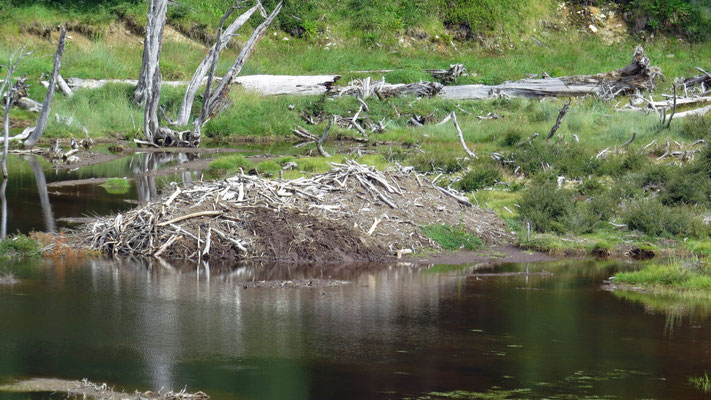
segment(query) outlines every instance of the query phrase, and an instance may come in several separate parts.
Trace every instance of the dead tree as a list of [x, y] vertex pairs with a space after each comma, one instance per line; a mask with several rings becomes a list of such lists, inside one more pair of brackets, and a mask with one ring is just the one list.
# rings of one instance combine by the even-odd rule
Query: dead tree
[[199, 129], [208, 119], [223, 110], [228, 105], [228, 97], [232, 83], [237, 76], [241, 71], [247, 59], [251, 54], [259, 41], [265, 34], [271, 24], [278, 15], [284, 2], [280, 2], [262, 24], [258, 26], [242, 49], [239, 55], [231, 67], [222, 79], [212, 95], [208, 98], [206, 98], [203, 111], [196, 121], [194, 135], [199, 137]]
[[144, 46], [143, 61], [137, 87], [133, 97], [137, 102], [145, 101], [144, 122], [144, 135], [148, 141], [153, 141], [154, 136], [159, 132], [159, 126], [158, 111], [160, 96], [162, 78], [159, 63], [162, 45], [162, 38], [166, 20], [167, 0], [151, 0], [150, 9], [148, 16]]
[[13, 75], [26, 55], [25, 51], [27, 43], [23, 47], [10, 56], [7, 68], [7, 73], [6, 78], [0, 90], [0, 100], [6, 88], [8, 88], [5, 98], [5, 106], [3, 122], [4, 131], [3, 150], [1, 162], [3, 177], [7, 179], [8, 173], [6, 162], [9, 149], [9, 111], [20, 96], [19, 90], [24, 84], [24, 80], [19, 80], [14, 86], [10, 87]]
[[234, 35], [249, 19], [257, 10], [261, 10], [263, 15], [266, 17], [266, 13], [259, 2], [256, 5], [248, 10], [234, 21], [223, 31], [223, 27], [225, 22], [234, 11], [238, 8], [239, 4], [236, 4], [227, 11], [222, 18], [215, 43], [196, 70], [186, 90], [175, 125], [180, 126], [188, 125], [193, 102], [199, 88], [208, 73], [212, 68], [216, 67], [218, 57], [220, 52], [225, 49]]
[[30, 147], [36, 145], [43, 135], [47, 125], [51, 104], [55, 91], [56, 84], [61, 64], [62, 57], [64, 52], [66, 35], [66, 29], [63, 25], [61, 29], [58, 46], [54, 59], [54, 64], [47, 91], [47, 93], [43, 102], [38, 121], [36, 126], [24, 141], [24, 145]]

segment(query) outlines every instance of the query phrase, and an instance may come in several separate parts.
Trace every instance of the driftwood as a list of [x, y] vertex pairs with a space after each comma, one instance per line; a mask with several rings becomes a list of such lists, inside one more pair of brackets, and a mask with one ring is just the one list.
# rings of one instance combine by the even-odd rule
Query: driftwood
[[375, 95], [380, 99], [403, 96], [428, 97], [433, 97], [440, 93], [443, 88], [442, 84], [434, 82], [422, 82], [410, 84], [388, 84], [383, 80], [371, 85], [370, 78], [353, 81], [347, 86], [335, 88], [329, 93], [340, 96], [345, 95], [353, 95], [357, 97], [366, 98]]
[[39, 113], [42, 108], [42, 103], [40, 103], [27, 97], [22, 97], [18, 99], [15, 105], [19, 108], [27, 111], [32, 112]]
[[467, 71], [463, 64], [452, 64], [449, 69], [443, 69], [425, 70], [430, 74], [437, 80], [444, 84], [454, 83], [458, 77], [462, 75]]
[[440, 93], [441, 97], [447, 99], [492, 99], [500, 97], [576, 97], [588, 95], [594, 95], [609, 98], [636, 90], [650, 90], [654, 88], [656, 79], [662, 74], [659, 68], [650, 66], [650, 61], [645, 55], [642, 47], [636, 47], [632, 62], [623, 68], [607, 73], [595, 75], [586, 75], [544, 79], [525, 79], [514, 82], [508, 82], [498, 85], [477, 85], [445, 86]]
[[560, 108], [559, 114], [554, 125], [546, 138], [546, 141], [550, 140], [555, 134], [559, 128], [561, 124], [563, 119], [568, 111], [571, 103], [570, 99], [569, 98], [561, 109]]
[[329, 118], [329, 120], [326, 128], [325, 129], [324, 133], [320, 139], [316, 142], [319, 153], [324, 157], [330, 157], [330, 154], [326, 152], [324, 148], [323, 149], [323, 144], [325, 141], [328, 135], [334, 119], [335, 119], [335, 117], [333, 118]]
[[439, 123], [436, 125], [443, 125], [451, 120], [456, 128], [460, 142], [466, 153], [471, 157], [478, 160], [478, 156], [468, 148], [464, 139], [462, 131], [458, 123], [455, 112], [452, 112]]
[[[234, 78], [233, 85], [240, 85], [246, 89], [256, 92], [262, 95], [322, 95], [334, 89], [333, 85], [342, 77], [338, 75], [256, 75], [247, 75]], [[136, 86], [138, 81], [127, 79], [109, 79], [101, 80], [74, 78], [68, 78], [67, 83], [71, 89], [99, 89], [108, 84], [116, 84]], [[162, 81], [162, 87], [178, 87], [190, 85], [189, 81]], [[206, 84], [206, 78], [202, 78], [200, 85]], [[181, 118], [177, 118], [176, 125], [182, 125], [177, 123]], [[217, 82], [221, 78], [215, 78]]]
[[54, 59], [54, 64], [47, 91], [42, 107], [36, 127], [32, 131], [25, 141], [23, 145], [31, 147], [35, 145], [43, 135], [46, 128], [50, 111], [51, 105], [55, 90], [55, 86], [61, 65], [61, 62], [65, 46], [66, 34], [66, 27], [62, 26], [60, 34], [58, 46]]
[[214, 61], [221, 51], [225, 49], [234, 35], [249, 19], [257, 10], [262, 9], [259, 2], [256, 5], [245, 12], [228, 26], [223, 33], [222, 29], [224, 22], [235, 9], [236, 6], [229, 9], [222, 18], [217, 40], [196, 70], [186, 90], [175, 125], [182, 126], [188, 124], [193, 103], [199, 87], [205, 79], [211, 67], [216, 64]]

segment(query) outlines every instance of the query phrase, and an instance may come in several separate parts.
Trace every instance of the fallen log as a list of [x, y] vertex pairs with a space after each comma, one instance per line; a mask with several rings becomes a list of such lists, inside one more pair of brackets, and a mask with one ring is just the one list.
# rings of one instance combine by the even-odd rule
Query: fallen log
[[635, 90], [649, 90], [655, 88], [655, 81], [661, 74], [661, 70], [657, 67], [650, 66], [650, 61], [645, 55], [642, 47], [636, 47], [632, 62], [623, 68], [603, 74], [591, 75], [569, 76], [557, 78], [537, 79], [525, 79], [513, 82], [506, 82], [499, 85], [475, 85], [445, 86], [440, 93], [440, 97], [447, 99], [495, 99], [503, 96], [510, 97], [578, 97], [588, 95], [594, 95], [606, 98], [612, 98], [620, 94], [631, 92]]
[[30, 112], [39, 113], [42, 107], [42, 104], [38, 102], [27, 97], [22, 97], [14, 104], [19, 108]]
[[453, 64], [447, 69], [430, 69], [425, 71], [433, 76], [437, 80], [444, 84], [452, 83], [455, 82], [458, 77], [463, 75], [466, 70], [463, 64]]
[[[322, 95], [333, 89], [333, 85], [340, 79], [341, 75], [304, 75], [300, 76], [278, 75], [253, 75], [237, 77], [233, 80], [233, 84], [242, 86], [247, 89], [263, 95]], [[136, 86], [138, 81], [127, 79], [107, 79], [101, 80], [74, 78], [68, 78], [67, 83], [71, 89], [99, 89], [108, 84], [116, 84]], [[189, 81], [163, 81], [161, 86], [174, 87], [188, 86]], [[205, 84], [207, 77], [201, 81], [201, 85]], [[215, 81], [222, 80], [216, 76]]]

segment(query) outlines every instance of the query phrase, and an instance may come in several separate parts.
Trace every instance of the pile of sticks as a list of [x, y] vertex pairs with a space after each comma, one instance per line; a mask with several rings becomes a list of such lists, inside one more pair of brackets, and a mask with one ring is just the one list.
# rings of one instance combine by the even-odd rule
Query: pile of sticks
[[[371, 236], [380, 224], [379, 233], [390, 234], [394, 232], [398, 243], [390, 246], [392, 250], [433, 245], [417, 232], [422, 221], [413, 215], [428, 215], [427, 207], [451, 208], [452, 221], [443, 221], [455, 224], [461, 218], [462, 209], [474, 207], [466, 197], [451, 189], [439, 187], [415, 173], [413, 168], [397, 167], [384, 172], [350, 160], [340, 164], [333, 162], [331, 172], [292, 180], [267, 179], [242, 173], [228, 179], [196, 185], [187, 190], [176, 187], [172, 193], [157, 201], [143, 205], [124, 214], [99, 219], [84, 228], [92, 249], [115, 255], [149, 256], [196, 261], [228, 255], [243, 259], [261, 258], [259, 242], [270, 238], [258, 238], [248, 226], [255, 209], [281, 210], [290, 209], [312, 218], [316, 226], [321, 218], [336, 221], [348, 227], [360, 226], [362, 235]], [[494, 233], [494, 237], [504, 237], [509, 233], [503, 228]], [[436, 198], [437, 204], [428, 204], [428, 199]], [[407, 229], [403, 229], [403, 223], [408, 223]]]

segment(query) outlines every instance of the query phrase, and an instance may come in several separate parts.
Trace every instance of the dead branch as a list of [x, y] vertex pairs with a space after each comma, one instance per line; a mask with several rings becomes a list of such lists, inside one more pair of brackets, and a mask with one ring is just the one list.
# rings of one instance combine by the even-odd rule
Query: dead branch
[[[280, 2], [265, 20], [252, 34], [249, 40], [245, 44], [236, 60], [220, 82], [211, 97], [206, 99], [207, 107], [205, 113], [206, 117], [211, 117], [217, 114], [226, 106], [231, 85], [233, 81], [241, 71], [244, 64], [258, 43], [261, 38], [265, 35], [267, 30], [279, 13], [282, 7], [283, 2]], [[206, 122], [206, 118], [198, 118], [195, 124], [201, 126]]]
[[570, 107], [571, 101], [569, 98], [561, 109], [560, 108], [559, 114], [554, 125], [546, 138], [546, 141], [550, 140], [555, 134], [559, 128], [562, 121], [568, 111], [569, 107]]
[[237, 4], [232, 7], [226, 12], [222, 18], [215, 43], [196, 70], [186, 90], [175, 125], [182, 126], [188, 124], [193, 103], [199, 87], [205, 78], [209, 71], [212, 71], [211, 76], [214, 76], [214, 67], [221, 51], [225, 49], [234, 35], [249, 19], [261, 6], [258, 1], [257, 4], [245, 12], [234, 21], [223, 31], [222, 29], [226, 20], [237, 8]]

